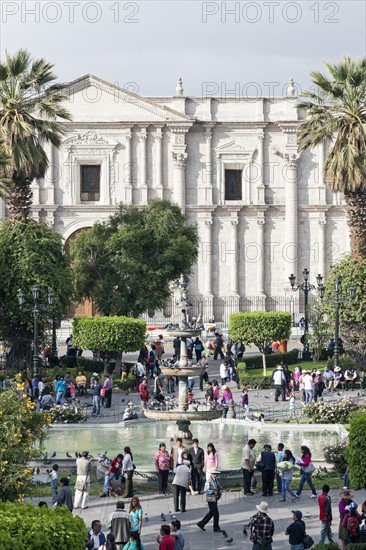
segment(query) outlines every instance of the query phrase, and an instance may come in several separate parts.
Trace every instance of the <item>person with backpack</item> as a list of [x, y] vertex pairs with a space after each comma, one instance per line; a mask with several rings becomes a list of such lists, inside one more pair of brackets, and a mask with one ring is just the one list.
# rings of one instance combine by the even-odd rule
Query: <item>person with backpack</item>
[[362, 517], [357, 511], [357, 505], [355, 502], [351, 502], [346, 508], [348, 508], [342, 522], [342, 527], [346, 528], [347, 542], [355, 544], [359, 542], [360, 534], [360, 525]]
[[322, 488], [322, 494], [318, 496], [319, 512], [319, 519], [321, 520], [321, 524], [320, 539], [319, 544], [324, 544], [327, 536], [329, 543], [335, 543], [335, 539], [331, 530], [332, 519], [331, 497], [330, 499], [329, 493], [330, 487], [326, 483]]
[[292, 515], [293, 523], [288, 526], [284, 534], [289, 536], [289, 543], [292, 550], [304, 550], [304, 538], [306, 534], [306, 529], [304, 521], [302, 519], [302, 512], [298, 510], [292, 510]]
[[347, 514], [348, 508], [353, 501], [354, 494], [348, 490], [344, 490], [340, 493], [341, 499], [338, 505], [340, 519], [338, 535], [339, 541], [340, 550], [345, 550], [346, 544], [348, 539], [346, 527], [342, 524], [344, 519]]

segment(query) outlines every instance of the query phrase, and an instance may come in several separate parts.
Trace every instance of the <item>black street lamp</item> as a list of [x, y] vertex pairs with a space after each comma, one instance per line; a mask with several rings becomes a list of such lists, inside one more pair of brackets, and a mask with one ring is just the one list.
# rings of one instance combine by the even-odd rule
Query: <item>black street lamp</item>
[[[349, 295], [342, 295], [341, 292], [342, 292], [341, 287], [342, 278], [339, 274], [335, 279], [334, 284], [334, 295], [327, 298], [327, 301], [332, 304], [335, 308], [335, 338], [334, 355], [333, 359], [335, 368], [339, 365], [339, 310], [341, 305], [348, 302], [353, 302], [355, 298], [356, 294], [356, 288], [353, 284], [349, 288]], [[321, 283], [319, 291], [321, 299], [323, 299], [325, 294], [325, 287]]]
[[[32, 311], [33, 315], [34, 323], [34, 334], [33, 363], [33, 376], [39, 375], [39, 316], [40, 312], [44, 309], [39, 300], [40, 296], [40, 288], [37, 286], [32, 287], [33, 305], [25, 305], [26, 297], [23, 291], [20, 288], [17, 293], [18, 301], [20, 306]], [[51, 306], [54, 302], [54, 296], [51, 290], [49, 288], [48, 295], [48, 301]]]
[[319, 292], [322, 286], [322, 282], [323, 278], [321, 274], [318, 274], [316, 278], [317, 283], [317, 287], [309, 282], [309, 270], [305, 267], [302, 273], [303, 274], [304, 282], [302, 283], [296, 284], [296, 278], [294, 274], [291, 274], [289, 277], [290, 283], [293, 291], [300, 290], [304, 292], [305, 318], [305, 323], [303, 339], [303, 360], [308, 361], [310, 360], [310, 354], [308, 340], [309, 325], [308, 314], [308, 295], [311, 290], [316, 290], [316, 288]]

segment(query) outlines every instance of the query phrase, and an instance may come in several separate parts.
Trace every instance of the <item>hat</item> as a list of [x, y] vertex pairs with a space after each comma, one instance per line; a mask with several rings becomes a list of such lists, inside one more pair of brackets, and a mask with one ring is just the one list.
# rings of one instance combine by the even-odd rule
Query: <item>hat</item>
[[269, 506], [267, 502], [263, 501], [258, 505], [256, 505], [256, 508], [259, 512], [266, 513], [268, 512], [268, 506]]
[[340, 494], [340, 495], [342, 498], [351, 499], [354, 497], [354, 494], [350, 491], [347, 489], [348, 490], [343, 490]]
[[335, 372], [340, 372], [341, 370], [342, 369], [338, 366], [337, 365], [334, 369]]
[[310, 372], [306, 370], [302, 370], [302, 375], [307, 374]]
[[130, 401], [130, 403], [129, 401], [127, 405], [130, 406], [132, 406], [130, 405], [134, 406], [134, 403]]
[[301, 511], [297, 510], [293, 510], [291, 511], [293, 515], [294, 515], [300, 520], [301, 520], [303, 515]]
[[321, 373], [321, 371], [317, 370], [316, 373], [316, 375], [320, 375]]
[[98, 377], [98, 373], [94, 372], [93, 375], [93, 377]]
[[283, 370], [283, 367], [281, 365], [277, 365], [277, 370]]
[[190, 466], [190, 461], [188, 460], [183, 460], [183, 464], [187, 466]]
[[88, 453], [90, 452], [86, 450], [82, 452], [81, 456], [84, 457], [88, 457], [90, 453]]
[[216, 474], [221, 472], [215, 467], [210, 469], [210, 474], [216, 473]]
[[353, 502], [352, 502], [348, 505], [348, 509], [351, 510], [349, 511], [356, 510], [358, 506], [357, 503]]

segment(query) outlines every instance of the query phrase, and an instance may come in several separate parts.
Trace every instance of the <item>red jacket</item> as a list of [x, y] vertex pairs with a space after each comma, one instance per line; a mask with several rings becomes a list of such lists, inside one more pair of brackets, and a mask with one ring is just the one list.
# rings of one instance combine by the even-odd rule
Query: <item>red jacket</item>
[[170, 535], [164, 535], [159, 545], [159, 550], [174, 550], [175, 543], [175, 539]]
[[322, 521], [332, 521], [332, 517], [331, 500], [329, 496], [325, 493], [322, 493], [318, 498], [319, 509], [320, 513], [319, 518]]

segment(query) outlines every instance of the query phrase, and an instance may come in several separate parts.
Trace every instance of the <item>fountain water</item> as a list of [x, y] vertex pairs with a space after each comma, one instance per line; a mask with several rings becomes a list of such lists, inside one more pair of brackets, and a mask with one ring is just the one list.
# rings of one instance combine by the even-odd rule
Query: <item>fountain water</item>
[[217, 419], [222, 416], [222, 409], [217, 409], [207, 410], [206, 408], [190, 405], [188, 401], [188, 377], [202, 373], [205, 368], [197, 366], [190, 366], [188, 362], [187, 351], [187, 338], [199, 336], [202, 330], [197, 322], [193, 327], [188, 323], [187, 314], [187, 310], [183, 308], [182, 312], [183, 316], [179, 329], [169, 332], [169, 336], [180, 337], [181, 341], [179, 366], [167, 367], [160, 367], [165, 376], [179, 377], [179, 388], [178, 407], [167, 411], [144, 409], [144, 413], [146, 417], [160, 420], [175, 420], [177, 424], [178, 428], [175, 438], [179, 437], [183, 439], [184, 444], [188, 445], [192, 443], [192, 434], [189, 427], [192, 421], [207, 421]]

